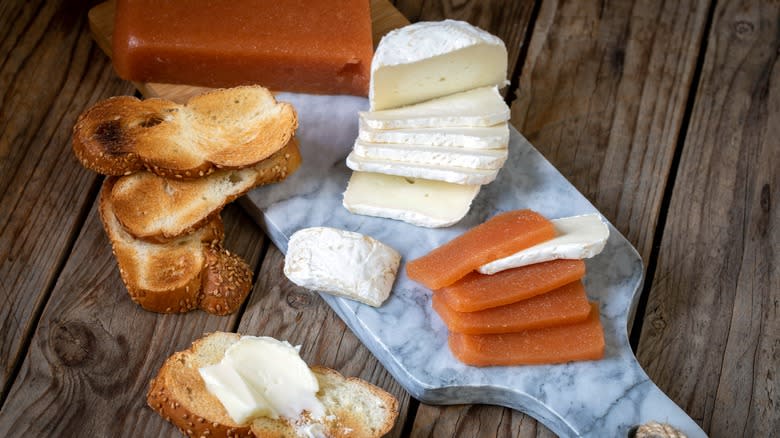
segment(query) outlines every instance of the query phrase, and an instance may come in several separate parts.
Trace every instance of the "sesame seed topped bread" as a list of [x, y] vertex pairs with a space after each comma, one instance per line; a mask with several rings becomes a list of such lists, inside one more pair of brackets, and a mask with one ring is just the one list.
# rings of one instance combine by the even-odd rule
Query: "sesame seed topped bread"
[[174, 179], [164, 178], [149, 172], [139, 172], [118, 178], [113, 185], [111, 192], [111, 201], [116, 218], [126, 231], [135, 237], [152, 242], [166, 242], [174, 238], [191, 233], [219, 213], [226, 204], [236, 199], [255, 187], [280, 181], [298, 168], [301, 158], [294, 136], [286, 146], [258, 164], [240, 170], [219, 170], [203, 178], [191, 179]]
[[231, 313], [238, 309], [251, 288], [252, 273], [245, 261], [221, 247], [224, 234], [220, 217], [217, 213], [200, 228], [191, 233], [164, 243], [152, 243], [137, 239], [125, 231], [116, 218], [111, 200], [111, 191], [118, 178], [110, 177], [105, 180], [100, 194], [99, 209], [101, 218], [118, 264], [121, 276], [132, 299], [146, 310], [163, 313], [180, 313], [200, 308], [211, 313], [222, 315]]
[[215, 332], [195, 341], [189, 349], [174, 354], [165, 361], [155, 378], [151, 380], [147, 398], [148, 405], [188, 436], [227, 437], [285, 437], [314, 436], [367, 438], [384, 436], [393, 427], [398, 413], [398, 402], [391, 394], [358, 378], [346, 378], [334, 370], [316, 366], [311, 368], [319, 383], [320, 389], [316, 396], [325, 407], [326, 415], [320, 420], [313, 420], [305, 414], [294, 424], [288, 420], [263, 417], [255, 419], [247, 424], [237, 424], [231, 419], [217, 397], [208, 391], [198, 369], [221, 361], [228, 347], [240, 339], [240, 335], [233, 333]]
[[268, 90], [259, 86], [243, 86], [227, 89], [219, 89], [192, 98], [184, 105], [157, 98], [141, 100], [131, 96], [114, 97], [99, 102], [81, 114], [73, 130], [73, 151], [85, 167], [106, 175], [126, 175], [145, 168], [159, 175], [180, 178], [196, 178], [209, 174], [218, 168], [237, 169], [253, 166], [283, 148], [290, 140], [297, 126], [297, 117], [292, 105], [278, 102]]

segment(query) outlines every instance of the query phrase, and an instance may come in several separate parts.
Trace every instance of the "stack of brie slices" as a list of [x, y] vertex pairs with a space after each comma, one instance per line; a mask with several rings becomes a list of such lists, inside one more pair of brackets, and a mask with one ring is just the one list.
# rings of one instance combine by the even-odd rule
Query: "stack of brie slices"
[[504, 43], [499, 38], [464, 22], [448, 20], [440, 22], [420, 22], [389, 33], [380, 42], [372, 61], [370, 91], [370, 111], [360, 113], [359, 135], [347, 160], [347, 166], [354, 171], [344, 195], [343, 204], [352, 213], [402, 220], [418, 226], [433, 227], [451, 226], [465, 216], [482, 185], [492, 182], [507, 159], [509, 138], [508, 124], [509, 110], [497, 88], [506, 85], [507, 53]]

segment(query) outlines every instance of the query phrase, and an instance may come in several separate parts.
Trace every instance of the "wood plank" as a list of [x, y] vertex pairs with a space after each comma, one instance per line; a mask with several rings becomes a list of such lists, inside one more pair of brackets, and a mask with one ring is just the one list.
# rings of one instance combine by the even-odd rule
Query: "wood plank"
[[399, 401], [399, 417], [388, 437], [400, 437], [407, 416], [410, 397], [331, 309], [317, 294], [292, 284], [283, 274], [284, 256], [276, 247], [271, 246], [265, 258], [251, 299], [241, 319], [238, 332], [243, 334], [264, 335], [286, 340], [295, 345], [302, 345], [301, 355], [307, 363], [323, 365], [336, 370], [346, 376], [360, 377], [392, 393]]
[[[145, 405], [148, 382], [168, 355], [183, 349], [206, 332], [232, 329], [237, 322], [237, 315], [221, 317], [198, 311], [182, 314], [161, 315], [145, 311], [131, 301], [120, 278], [111, 250], [94, 206], [47, 304], [20, 372], [0, 413], [0, 436], [125, 436], [130, 431], [138, 436], [173, 435], [173, 427]], [[225, 222], [226, 247], [244, 258], [252, 266], [258, 265], [265, 237], [238, 206], [229, 206], [223, 214]]]
[[[674, 153], [708, 11], [708, 2], [667, 2], [661, 5], [651, 0], [602, 2], [594, 1], [544, 1], [536, 21], [512, 110], [512, 123], [638, 248], [645, 260], [649, 257], [666, 181]], [[442, 408], [420, 405], [414, 428], [431, 429], [430, 435], [446, 435], [451, 430], [477, 430], [489, 418], [509, 417], [511, 410], [495, 407], [476, 409], [469, 406]], [[550, 432], [540, 426], [539, 430], [529, 429], [520, 436], [548, 436]], [[512, 428], [500, 436], [516, 435]], [[500, 430], [501, 423], [490, 427]]]
[[[396, 28], [401, 27], [409, 23], [407, 19], [387, 0], [370, 0], [373, 38], [375, 47], [383, 35]], [[115, 0], [109, 0], [94, 7], [89, 13], [89, 18], [91, 30], [96, 41], [106, 54], [111, 55], [111, 37], [113, 33], [113, 23], [115, 12]], [[180, 103], [184, 103], [192, 97], [207, 92], [210, 88], [174, 84], [148, 83], [134, 82], [136, 88], [146, 97], [162, 97]]]
[[85, 29], [87, 5], [82, 2], [31, 2], [6, 2], [0, 11], [0, 113], [0, 279], [0, 333], [0, 401], [4, 398], [9, 385], [9, 377], [17, 367], [46, 298], [71, 247], [90, 205], [90, 189], [97, 182], [97, 175], [81, 167], [71, 153], [70, 130], [81, 110], [98, 100], [112, 95], [132, 93], [132, 87], [114, 78], [110, 64], [94, 45]]
[[435, 21], [447, 19], [463, 20], [495, 34], [505, 42], [508, 52], [508, 78], [513, 78], [526, 33], [527, 28], [535, 1], [473, 0], [429, 0], [425, 1], [417, 0], [395, 0], [395, 5], [403, 15], [413, 22], [422, 21]]
[[780, 4], [776, 1], [725, 1], [717, 2], [699, 87], [681, 157], [639, 345], [638, 357], [653, 380], [699, 422], [712, 437], [775, 436], [780, 429], [780, 380], [777, 375], [780, 350], [780, 260], [777, 252], [780, 247], [780, 146]]

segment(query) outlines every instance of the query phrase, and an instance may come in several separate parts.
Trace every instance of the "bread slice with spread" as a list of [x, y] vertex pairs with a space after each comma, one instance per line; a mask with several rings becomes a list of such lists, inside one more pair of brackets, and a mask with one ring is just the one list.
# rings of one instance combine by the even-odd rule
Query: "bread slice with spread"
[[391, 430], [398, 415], [398, 402], [391, 394], [358, 378], [346, 377], [331, 369], [314, 366], [311, 370], [319, 383], [319, 392], [315, 395], [325, 408], [325, 416], [318, 420], [313, 420], [306, 413], [294, 422], [284, 418], [257, 417], [243, 424], [235, 423], [217, 397], [208, 390], [199, 370], [220, 362], [228, 349], [242, 337], [234, 333], [215, 332], [195, 341], [189, 349], [174, 354], [165, 361], [155, 378], [151, 380], [147, 398], [149, 406], [177, 427], [187, 436], [228, 437], [281, 437], [316, 436], [370, 438], [382, 436]]

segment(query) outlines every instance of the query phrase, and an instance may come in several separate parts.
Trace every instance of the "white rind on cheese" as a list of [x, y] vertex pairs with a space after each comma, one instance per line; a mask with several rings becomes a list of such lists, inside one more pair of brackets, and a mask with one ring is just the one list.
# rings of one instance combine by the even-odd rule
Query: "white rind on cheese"
[[346, 158], [346, 163], [349, 168], [355, 171], [378, 173], [414, 178], [420, 178], [447, 182], [451, 183], [473, 185], [477, 184], [482, 185], [492, 182], [497, 176], [499, 169], [490, 170], [470, 169], [455, 167], [422, 165], [388, 160], [377, 160], [360, 157], [353, 152]]
[[372, 111], [399, 107], [484, 86], [506, 86], [508, 54], [504, 42], [499, 38], [463, 21], [445, 20], [436, 22], [419, 22], [390, 32], [382, 38], [373, 56], [369, 92], [370, 107]]
[[355, 143], [353, 149], [356, 156], [378, 160], [389, 160], [415, 164], [458, 167], [473, 169], [498, 169], [502, 167], [508, 156], [508, 149], [472, 149], [437, 146], [411, 145], [387, 143], [372, 143], [364, 142], [358, 139]]
[[483, 265], [477, 269], [481, 274], [494, 274], [505, 270], [558, 259], [581, 259], [593, 257], [602, 251], [609, 236], [609, 229], [598, 214], [583, 215], [551, 220], [557, 233], [557, 237], [523, 250], [501, 259]]
[[299, 230], [290, 237], [287, 253], [285, 257], [284, 274], [296, 285], [348, 298], [376, 307], [380, 306], [388, 297], [392, 288], [400, 262], [401, 256], [397, 251], [373, 238], [354, 232], [325, 227], [314, 227]]
[[369, 112], [359, 112], [360, 120], [368, 127], [374, 129], [398, 129], [409, 128], [477, 127], [492, 126], [510, 120], [510, 110], [499, 93], [497, 86], [483, 87], [455, 94], [400, 108]]
[[421, 179], [415, 179], [384, 174], [361, 172], [353, 172], [343, 197], [343, 205], [350, 213], [400, 220], [417, 226], [434, 228], [451, 226], [459, 221], [468, 213], [470, 206], [480, 189], [480, 185], [464, 185]]
[[366, 142], [377, 143], [388, 143], [439, 146], [484, 149], [493, 149], [506, 148], [509, 142], [509, 131], [507, 122], [487, 127], [459, 127], [437, 128], [419, 128], [384, 130], [373, 129], [361, 122], [359, 126], [359, 139]]

